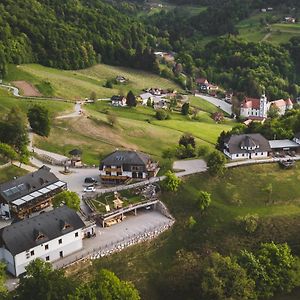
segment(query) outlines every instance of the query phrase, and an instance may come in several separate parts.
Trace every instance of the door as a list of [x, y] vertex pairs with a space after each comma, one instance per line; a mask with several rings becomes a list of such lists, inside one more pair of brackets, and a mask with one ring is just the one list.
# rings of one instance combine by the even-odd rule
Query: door
[[59, 252], [61, 259], [63, 256], [63, 251], [61, 251]]

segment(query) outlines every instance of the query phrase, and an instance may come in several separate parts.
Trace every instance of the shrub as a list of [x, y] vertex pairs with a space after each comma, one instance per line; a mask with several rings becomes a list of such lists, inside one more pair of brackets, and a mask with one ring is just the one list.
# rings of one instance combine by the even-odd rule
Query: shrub
[[156, 119], [161, 120], [165, 120], [169, 118], [168, 114], [165, 110], [161, 109], [162, 110], [157, 110], [155, 115]]
[[257, 214], [251, 215], [252, 214], [248, 214], [245, 216], [238, 216], [236, 219], [236, 223], [244, 230], [248, 233], [252, 233], [255, 232], [258, 226], [259, 218]]

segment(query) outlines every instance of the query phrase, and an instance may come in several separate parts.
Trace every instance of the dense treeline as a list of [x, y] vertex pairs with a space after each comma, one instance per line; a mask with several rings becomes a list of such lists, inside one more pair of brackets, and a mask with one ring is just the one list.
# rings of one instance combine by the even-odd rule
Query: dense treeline
[[0, 6], [0, 76], [5, 75], [7, 62], [17, 64], [31, 62], [37, 62], [52, 67], [67, 69], [75, 69], [87, 67], [97, 62], [102, 61], [109, 64], [117, 64], [137, 67], [149, 70], [155, 69], [154, 56], [149, 47], [149, 42], [154, 43], [146, 32], [143, 25], [134, 19], [123, 14], [100, 0], [92, 0], [88, 1], [80, 0], [71, 1], [45, 0], [2, 0]]

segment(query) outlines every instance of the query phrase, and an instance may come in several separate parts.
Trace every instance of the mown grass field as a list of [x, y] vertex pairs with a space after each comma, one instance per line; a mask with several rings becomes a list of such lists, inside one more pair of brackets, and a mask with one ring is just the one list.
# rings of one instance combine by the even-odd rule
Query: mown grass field
[[[279, 243], [286, 242], [290, 245], [295, 254], [300, 254], [300, 237], [298, 233], [300, 229], [300, 191], [299, 187], [300, 173], [300, 164], [297, 164], [297, 168], [290, 170], [281, 170], [277, 164], [268, 164], [230, 169], [223, 178], [212, 178], [206, 174], [196, 175], [185, 179], [183, 184], [177, 194], [166, 192], [162, 193], [162, 198], [176, 218], [176, 223], [171, 230], [163, 234], [156, 240], [132, 247], [112, 256], [95, 261], [92, 266], [86, 263], [68, 270], [70, 276], [88, 279], [96, 270], [105, 267], [112, 270], [123, 279], [130, 280], [135, 284], [142, 294], [142, 299], [165, 299], [161, 285], [164, 270], [168, 270], [176, 253], [180, 249], [197, 252], [202, 255], [208, 251], [217, 251], [225, 255], [236, 254], [242, 249], [255, 249], [261, 242], [274, 241]], [[235, 217], [244, 216], [249, 213], [259, 215], [259, 224], [257, 230], [252, 234], [248, 234], [236, 224]], [[197, 207], [197, 196], [200, 189], [212, 193], [212, 204], [202, 216]], [[270, 203], [266, 203], [269, 196], [263, 191], [264, 187], [270, 183], [274, 186]], [[194, 217], [197, 223], [191, 230], [188, 226], [187, 221], [190, 216]], [[298, 299], [291, 295], [292, 299]], [[290, 299], [280, 297], [278, 299]]]
[[[170, 147], [175, 147], [181, 135], [186, 132], [192, 133], [196, 139], [197, 145], [204, 144], [208, 144], [213, 148], [218, 136], [222, 130], [230, 130], [234, 123], [224, 124], [215, 124], [207, 112], [199, 112], [200, 116], [200, 121], [191, 120], [177, 112], [171, 113], [171, 120], [158, 121], [155, 117], [155, 112], [152, 108], [139, 106], [135, 108], [131, 108], [111, 107], [107, 101], [99, 101], [94, 104], [85, 105], [86, 117], [74, 119], [55, 120], [53, 128], [48, 138], [35, 137], [35, 143], [36, 147], [66, 155], [71, 150], [76, 146], [83, 150], [83, 159], [85, 163], [92, 164], [97, 164], [100, 158], [106, 155], [116, 148], [124, 148], [140, 150], [150, 154], [161, 162], [162, 158], [162, 151]], [[117, 119], [117, 125], [113, 127], [108, 124], [107, 119], [107, 111], [114, 113]]]
[[[143, 88], [152, 87], [169, 88], [178, 90], [179, 88], [175, 83], [151, 73], [141, 71], [128, 68], [110, 66], [101, 64], [84, 70], [68, 71], [50, 68], [35, 64], [27, 64], [18, 66], [12, 65], [9, 66], [8, 74], [5, 79], [6, 83], [16, 80], [24, 80], [36, 86], [43, 93], [49, 97], [49, 88], [46, 83], [49, 82], [52, 88], [50, 96], [74, 100], [82, 99], [90, 97], [91, 93], [95, 92], [98, 98], [108, 98], [115, 94], [126, 93], [130, 90], [137, 94], [141, 92]], [[127, 84], [114, 84], [112, 89], [103, 87], [107, 80], [114, 79], [117, 75], [121, 75], [129, 80]]]
[[0, 89], [0, 116], [2, 116], [8, 113], [11, 108], [17, 106], [25, 113], [27, 113], [29, 107], [33, 106], [35, 104], [39, 104], [45, 106], [49, 111], [50, 115], [52, 119], [56, 116], [57, 116], [63, 113], [67, 113], [73, 111], [73, 105], [74, 104], [61, 101], [43, 100], [33, 99], [35, 100], [18, 98], [14, 97], [4, 89]]

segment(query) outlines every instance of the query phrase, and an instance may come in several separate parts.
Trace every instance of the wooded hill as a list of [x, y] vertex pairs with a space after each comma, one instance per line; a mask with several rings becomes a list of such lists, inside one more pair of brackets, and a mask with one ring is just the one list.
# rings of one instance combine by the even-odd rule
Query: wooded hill
[[77, 69], [87, 67], [101, 61], [110, 64], [116, 64], [136, 67], [148, 70], [153, 70], [154, 57], [149, 48], [150, 37], [145, 31], [144, 26], [133, 18], [129, 17], [115, 9], [110, 5], [100, 0], [67, 0], [63, 1], [57, 0], [2, 0], [0, 6], [0, 78], [5, 74], [7, 63], [13, 63], [17, 64], [35, 62], [52, 67], [67, 69]]

